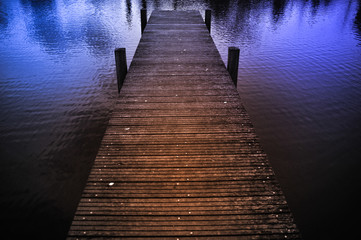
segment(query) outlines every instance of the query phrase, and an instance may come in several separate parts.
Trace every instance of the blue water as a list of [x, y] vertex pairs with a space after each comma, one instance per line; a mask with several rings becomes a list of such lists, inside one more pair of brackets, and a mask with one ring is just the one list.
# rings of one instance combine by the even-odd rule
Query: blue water
[[240, 47], [238, 90], [279, 180], [300, 229], [305, 239], [328, 239], [332, 237], [345, 239], [357, 233], [358, 225], [357, 219], [360, 213], [357, 197], [360, 191], [361, 129], [361, 2], [357, 0], [229, 0], [224, 1], [128, 0], [0, 0], [0, 214], [2, 235], [8, 235], [10, 240], [23, 237], [41, 239], [64, 239], [70, 224], [110, 115], [117, 92], [113, 51], [118, 47], [126, 47], [129, 66], [140, 38], [140, 9], [146, 6], [149, 15], [153, 9], [182, 10], [193, 9], [200, 10], [204, 18], [204, 9], [212, 9], [212, 25], [211, 34], [222, 57], [226, 62], [228, 46]]

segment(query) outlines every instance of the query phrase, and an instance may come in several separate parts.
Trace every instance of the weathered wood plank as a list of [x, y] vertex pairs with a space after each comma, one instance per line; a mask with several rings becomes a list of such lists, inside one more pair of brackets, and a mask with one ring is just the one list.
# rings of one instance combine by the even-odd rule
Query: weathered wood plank
[[185, 109], [199, 109], [210, 108], [214, 109], [218, 108], [223, 109], [231, 108], [231, 109], [239, 107], [239, 104], [236, 102], [230, 102], [224, 101], [226, 102], [209, 102], [211, 103], [205, 102], [199, 103], [195, 102], [183, 103], [150, 103], [146, 102], [128, 103], [123, 104], [119, 102], [118, 103], [119, 108], [123, 109], [124, 110], [129, 109], [133, 109], [137, 110], [138, 109], [142, 110], [149, 109], [180, 109], [178, 110]]
[[[235, 240], [247, 240], [262, 239], [263, 236], [255, 235], [249, 234], [251, 235], [247, 235], [243, 234], [245, 235], [232, 236], [230, 235], [226, 236], [226, 235], [209, 236], [203, 237], [205, 236], [197, 236], [197, 240], [216, 240], [220, 239]], [[194, 240], [194, 237], [181, 236], [173, 237], [168, 237], [160, 236], [156, 238], [159, 240], [172, 240], [176, 239], [189, 240]], [[270, 240], [274, 240], [285, 239], [285, 234], [271, 234], [273, 235], [268, 235], [263, 237], [264, 238], [266, 238]], [[85, 233], [84, 235], [75, 237], [70, 237], [67, 239], [72, 240], [93, 239], [99, 239], [99, 237], [84, 237]], [[149, 237], [122, 237], [122, 240], [149, 240]], [[299, 234], [287, 234], [287, 239], [301, 239]], [[118, 237], [110, 236], [105, 238], [101, 236], [101, 239], [113, 240], [117, 240], [120, 238]]]
[[[133, 118], [125, 117], [115, 117], [109, 121], [109, 125], [115, 127], [121, 128], [123, 126], [133, 126], [133, 128], [126, 128], [125, 130], [129, 131], [131, 129], [140, 129], [146, 127], [151, 127], [155, 128], [158, 126], [164, 125], [163, 129], [171, 127], [176, 128], [180, 128], [185, 127], [190, 129], [193, 128], [197, 128], [199, 129], [207, 127], [218, 129], [224, 129], [221, 127], [215, 127], [221, 125], [216, 123], [221, 123], [224, 125], [235, 126], [239, 126], [232, 129], [247, 132], [255, 132], [248, 129], [253, 126], [248, 118], [244, 119], [240, 119], [237, 115], [228, 116], [224, 115], [210, 116], [200, 116], [196, 118], [191, 118], [191, 116], [149, 116], [145, 115], [142, 117], [137, 117]], [[197, 136], [202, 137], [204, 133], [200, 132], [196, 132], [195, 135], [188, 135], [188, 137]], [[209, 134], [215, 134], [217, 133], [209, 131]], [[229, 136], [234, 137], [231, 131]], [[240, 138], [244, 138], [246, 136], [239, 136]]]
[[300, 235], [281, 189], [255, 132], [254, 128], [219, 54], [198, 11], [155, 11], [150, 17], [139, 44], [115, 106], [81, 199], [68, 235], [68, 239], [237, 239], [301, 239]]

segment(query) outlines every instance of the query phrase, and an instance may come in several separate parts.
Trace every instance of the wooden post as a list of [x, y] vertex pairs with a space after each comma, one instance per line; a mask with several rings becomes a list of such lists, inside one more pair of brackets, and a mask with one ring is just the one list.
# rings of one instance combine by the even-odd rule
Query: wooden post
[[228, 50], [228, 58], [227, 69], [235, 85], [236, 87], [237, 85], [238, 70], [239, 60], [239, 55], [240, 51], [239, 48], [235, 47], [229, 47]]
[[205, 23], [209, 32], [211, 31], [211, 10], [205, 10]]
[[143, 33], [147, 23], [147, 10], [145, 9], [141, 9], [141, 33]]
[[124, 48], [118, 48], [116, 49], [115, 50], [115, 55], [116, 69], [118, 88], [118, 93], [119, 93], [124, 81], [125, 77], [127, 73], [126, 51], [126, 49]]

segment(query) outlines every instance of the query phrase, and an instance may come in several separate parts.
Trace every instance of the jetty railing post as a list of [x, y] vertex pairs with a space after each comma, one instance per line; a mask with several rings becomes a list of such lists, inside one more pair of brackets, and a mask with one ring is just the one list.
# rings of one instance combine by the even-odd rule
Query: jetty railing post
[[143, 33], [147, 23], [147, 10], [145, 9], [141, 9], [141, 33]]
[[205, 10], [205, 23], [209, 32], [211, 31], [211, 10]]
[[228, 50], [228, 58], [227, 69], [231, 77], [233, 82], [234, 82], [235, 86], [237, 86], [238, 68], [239, 64], [239, 55], [240, 51], [239, 48], [235, 47], [229, 47]]
[[115, 50], [115, 55], [116, 69], [118, 88], [118, 93], [119, 93], [124, 81], [125, 77], [127, 73], [126, 51], [126, 49], [124, 48], [118, 48], [116, 49]]

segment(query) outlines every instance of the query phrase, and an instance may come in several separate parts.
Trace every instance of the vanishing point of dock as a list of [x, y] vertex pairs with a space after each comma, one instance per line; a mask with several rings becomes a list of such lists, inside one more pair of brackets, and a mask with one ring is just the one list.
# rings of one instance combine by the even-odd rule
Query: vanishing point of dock
[[255, 239], [301, 239], [300, 235], [286, 201], [268, 161], [235, 86], [198, 11], [154, 11], [149, 19], [121, 89], [106, 131], [68, 234], [68, 239]]

